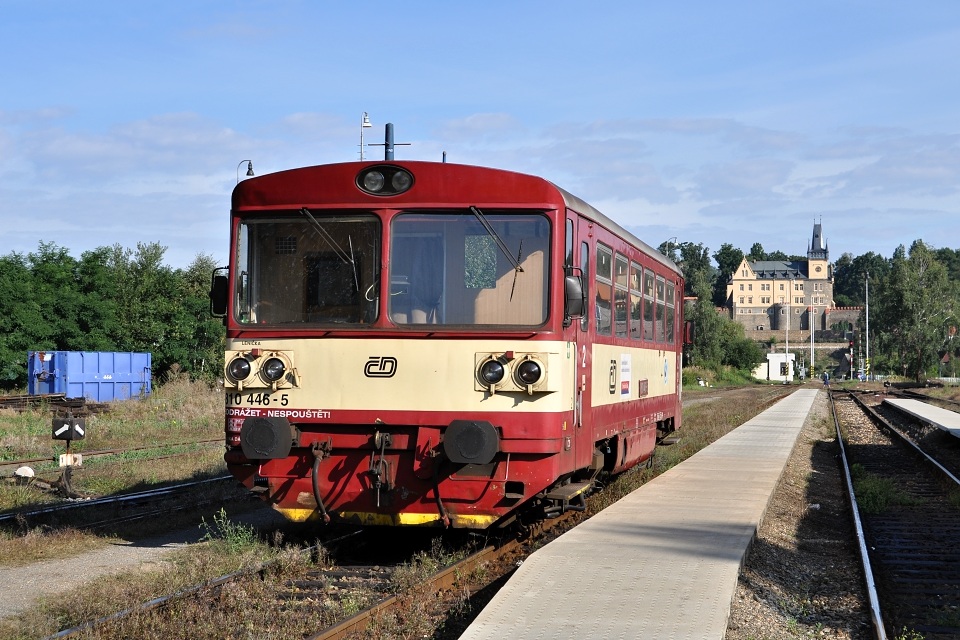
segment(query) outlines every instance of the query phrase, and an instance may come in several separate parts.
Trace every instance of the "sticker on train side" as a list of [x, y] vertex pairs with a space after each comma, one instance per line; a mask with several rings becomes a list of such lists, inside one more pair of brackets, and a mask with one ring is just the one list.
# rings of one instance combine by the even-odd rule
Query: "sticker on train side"
[[260, 417], [281, 417], [299, 419], [329, 420], [332, 415], [330, 411], [317, 409], [270, 409], [250, 408], [246, 407], [240, 408], [231, 408], [227, 407], [225, 413], [227, 417], [232, 419], [237, 418]]
[[258, 406], [278, 406], [286, 407], [289, 403], [289, 396], [285, 393], [275, 397], [268, 393], [253, 393], [229, 392], [225, 394], [225, 404], [239, 406], [243, 405]]

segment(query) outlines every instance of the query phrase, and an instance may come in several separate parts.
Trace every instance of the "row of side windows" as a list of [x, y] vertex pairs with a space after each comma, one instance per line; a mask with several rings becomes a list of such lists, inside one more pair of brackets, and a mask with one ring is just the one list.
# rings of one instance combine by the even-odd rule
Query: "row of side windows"
[[[595, 257], [595, 306], [594, 313], [597, 334], [650, 342], [675, 344], [676, 297], [675, 283], [632, 261], [603, 244], [598, 242]], [[589, 248], [585, 242], [581, 248], [581, 264], [587, 264]], [[583, 321], [585, 327], [586, 315]]]

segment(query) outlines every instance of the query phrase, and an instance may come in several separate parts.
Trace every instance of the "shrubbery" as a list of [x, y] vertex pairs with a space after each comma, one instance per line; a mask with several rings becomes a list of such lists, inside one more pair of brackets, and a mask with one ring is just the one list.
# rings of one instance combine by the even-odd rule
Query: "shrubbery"
[[211, 271], [217, 266], [209, 256], [199, 255], [187, 269], [174, 269], [162, 264], [165, 248], [156, 244], [139, 244], [135, 252], [116, 245], [85, 252], [78, 261], [67, 250], [50, 243], [41, 243], [37, 252], [24, 255], [15, 253], [0, 258], [0, 389], [8, 390], [27, 387], [27, 354], [29, 350], [151, 352], [155, 378], [163, 379], [174, 364], [194, 378], [216, 378], [222, 369], [224, 329], [221, 322], [210, 316], [208, 293]]

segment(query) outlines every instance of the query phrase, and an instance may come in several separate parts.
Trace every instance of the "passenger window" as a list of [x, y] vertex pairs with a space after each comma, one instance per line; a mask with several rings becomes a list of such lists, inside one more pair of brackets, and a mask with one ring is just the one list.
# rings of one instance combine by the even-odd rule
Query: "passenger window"
[[656, 340], [659, 342], [665, 342], [665, 281], [663, 277], [657, 275], [656, 280], [656, 296], [657, 300], [656, 313]]
[[[584, 300], [590, 301], [589, 290], [589, 275], [590, 253], [588, 242], [581, 243], [581, 255], [580, 264], [583, 271], [582, 275], [583, 291]], [[588, 323], [590, 315], [587, 308], [584, 312], [581, 318], [581, 331], [588, 331]]]
[[655, 278], [653, 272], [644, 268], [643, 297], [643, 319], [644, 327], [643, 336], [645, 341], [654, 341], [654, 309], [655, 305], [654, 290], [654, 284]]
[[628, 262], [626, 258], [618, 254], [615, 259], [614, 288], [615, 330], [616, 337], [627, 337], [628, 309]]
[[595, 312], [597, 323], [597, 335], [612, 335], [612, 256], [612, 250], [598, 242], [596, 261], [596, 307]]
[[675, 341], [675, 284], [667, 281], [666, 286], [666, 342], [673, 345]]
[[630, 294], [630, 338], [636, 340], [640, 340], [642, 335], [642, 295], [641, 290], [642, 270], [640, 266], [632, 262], [630, 272], [629, 288]]

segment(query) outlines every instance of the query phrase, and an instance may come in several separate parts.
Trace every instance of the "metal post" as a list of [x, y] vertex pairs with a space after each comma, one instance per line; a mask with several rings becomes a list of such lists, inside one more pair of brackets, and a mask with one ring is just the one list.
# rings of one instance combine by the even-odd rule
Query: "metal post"
[[789, 355], [789, 324], [785, 331], [785, 360], [787, 367], [787, 374], [785, 377], [784, 383], [785, 385], [788, 381], [792, 381], [792, 367], [790, 366]]
[[[394, 143], [393, 123], [387, 123], [385, 126], [385, 141], [383, 144], [385, 151], [384, 157], [385, 161], [394, 161], [394, 150], [395, 146], [407, 146], [412, 143]], [[372, 143], [368, 146], [380, 146], [380, 143]]]
[[367, 112], [363, 112], [361, 120], [360, 143], [360, 161], [364, 161], [364, 131], [363, 133], [364, 128], [371, 128], [372, 126]]
[[394, 160], [394, 132], [392, 123], [387, 123], [385, 126], [385, 160], [390, 161]]
[[870, 362], [870, 347], [869, 324], [869, 272], [866, 272], [865, 279], [865, 299], [866, 307], [865, 311], [866, 319], [866, 376], [867, 380], [872, 380], [872, 368]]

